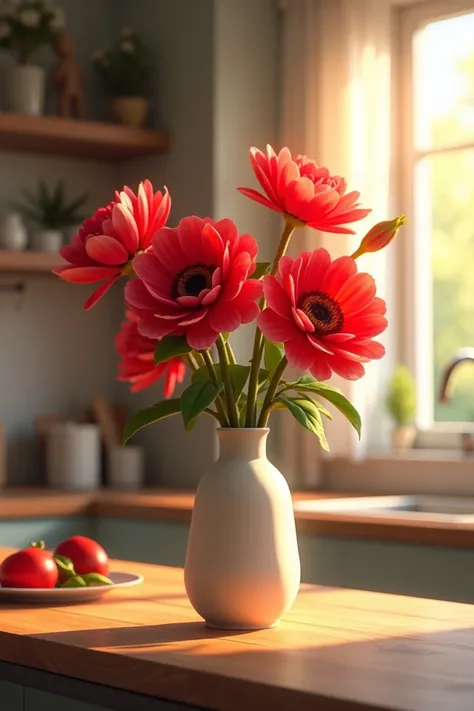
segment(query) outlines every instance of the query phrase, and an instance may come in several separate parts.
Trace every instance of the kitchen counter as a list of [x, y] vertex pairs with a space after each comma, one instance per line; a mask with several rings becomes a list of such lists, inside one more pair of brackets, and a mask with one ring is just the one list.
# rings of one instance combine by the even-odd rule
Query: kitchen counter
[[[133, 519], [185, 523], [190, 523], [195, 493], [175, 490], [153, 489], [136, 492], [117, 492], [106, 490], [90, 493], [70, 493], [43, 489], [8, 489], [0, 492], [0, 522], [11, 519], [28, 519], [81, 516], [100, 517], [110, 519]], [[434, 546], [474, 549], [474, 525], [445, 522], [413, 521], [400, 521], [382, 516], [366, 516], [354, 513], [314, 512], [296, 512], [296, 521], [299, 532], [307, 534], [341, 538], [424, 544]], [[297, 492], [293, 494], [294, 500], [313, 498], [336, 498], [362, 495], [346, 492], [319, 491], [315, 492]]]
[[[304, 586], [293, 609], [276, 629], [247, 632], [228, 632], [208, 629], [189, 605], [184, 590], [181, 569], [114, 561], [111, 569], [128, 570], [143, 574], [146, 582], [138, 588], [112, 592], [101, 601], [67, 607], [46, 608], [0, 605], [0, 683], [10, 678], [16, 669], [22, 684], [41, 684], [41, 674], [48, 676], [48, 691], [54, 693], [56, 688], [71, 696], [77, 680], [92, 685], [93, 703], [100, 704], [109, 689], [115, 693], [116, 703], [107, 702], [112, 708], [161, 709], [157, 699], [189, 704], [195, 708], [219, 711], [290, 711], [369, 711], [384, 710], [413, 711], [465, 711], [474, 707], [474, 607], [467, 605], [349, 590]], [[133, 692], [133, 702], [125, 703], [117, 693]], [[0, 548], [1, 558], [10, 551]]]

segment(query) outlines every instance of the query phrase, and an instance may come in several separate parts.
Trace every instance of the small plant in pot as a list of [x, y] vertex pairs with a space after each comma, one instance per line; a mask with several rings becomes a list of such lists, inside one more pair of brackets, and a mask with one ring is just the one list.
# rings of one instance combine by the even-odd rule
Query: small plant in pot
[[24, 198], [24, 203], [14, 202], [13, 206], [27, 221], [32, 223], [35, 227], [32, 244], [34, 249], [53, 253], [58, 252], [63, 242], [63, 230], [82, 222], [83, 218], [79, 211], [88, 199], [88, 194], [82, 194], [71, 201], [67, 199], [63, 182], [59, 181], [54, 188], [49, 188], [45, 182], [41, 180], [35, 195], [25, 188], [21, 191]]
[[390, 378], [385, 402], [387, 410], [394, 423], [394, 427], [391, 434], [391, 443], [393, 448], [397, 450], [403, 450], [412, 447], [416, 436], [416, 428], [414, 424], [414, 420], [416, 412], [416, 389], [414, 379], [409, 369], [403, 365], [398, 365]]
[[43, 68], [30, 63], [32, 55], [43, 46], [51, 46], [64, 23], [63, 11], [50, 0], [0, 0], [0, 48], [7, 49], [17, 63], [5, 73], [5, 106], [8, 111], [35, 116], [41, 115], [44, 109], [45, 73]]
[[113, 47], [103, 51], [97, 51], [94, 56], [94, 66], [112, 100], [112, 114], [115, 121], [133, 127], [142, 127], [148, 115], [149, 105], [148, 96], [150, 76], [150, 65], [147, 51], [144, 43], [139, 34], [125, 27], [121, 33], [119, 40]]

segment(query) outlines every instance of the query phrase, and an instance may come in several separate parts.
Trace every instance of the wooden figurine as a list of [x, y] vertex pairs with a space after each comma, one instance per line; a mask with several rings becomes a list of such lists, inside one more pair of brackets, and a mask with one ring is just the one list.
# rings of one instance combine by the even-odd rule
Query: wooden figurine
[[75, 46], [73, 37], [62, 31], [58, 37], [54, 46], [54, 50], [59, 59], [53, 68], [52, 77], [53, 84], [58, 92], [58, 116], [65, 117], [74, 116], [78, 118], [84, 118], [85, 111], [84, 104], [84, 74], [81, 66], [74, 56]]

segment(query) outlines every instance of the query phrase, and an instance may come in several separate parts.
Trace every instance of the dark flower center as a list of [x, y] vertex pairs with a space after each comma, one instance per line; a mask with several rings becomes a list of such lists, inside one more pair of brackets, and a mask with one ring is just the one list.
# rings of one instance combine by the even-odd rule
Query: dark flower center
[[188, 296], [198, 296], [203, 290], [212, 288], [212, 277], [215, 267], [201, 264], [196, 264], [187, 267], [178, 274], [173, 285], [173, 298]]
[[315, 335], [322, 336], [333, 334], [341, 331], [344, 324], [344, 317], [343, 312], [339, 304], [330, 296], [326, 292], [320, 291], [306, 293], [301, 296], [297, 304], [298, 308], [304, 312], [315, 328]]

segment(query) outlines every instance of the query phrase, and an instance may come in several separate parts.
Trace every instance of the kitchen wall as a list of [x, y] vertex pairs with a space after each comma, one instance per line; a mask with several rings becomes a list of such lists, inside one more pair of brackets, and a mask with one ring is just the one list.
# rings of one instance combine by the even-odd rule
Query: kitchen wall
[[[173, 196], [173, 207], [170, 224], [175, 224], [182, 216], [192, 214], [232, 217], [243, 231], [249, 231], [258, 238], [264, 259], [267, 255], [278, 223], [268, 211], [243, 198], [236, 190], [237, 185], [253, 185], [254, 178], [249, 166], [248, 150], [251, 145], [263, 145], [276, 140], [278, 112], [277, 42], [278, 38], [278, 13], [274, 0], [202, 0], [198, 3], [190, 0], [122, 0], [123, 20], [144, 34], [151, 47], [158, 72], [154, 87], [154, 113], [161, 124], [170, 127], [172, 135], [172, 151], [164, 159], [148, 158], [124, 169], [124, 179], [135, 181], [147, 175], [158, 185], [166, 182]], [[180, 419], [176, 416], [156, 425], [137, 436], [147, 447], [149, 480], [168, 486], [194, 487], [215, 455], [213, 421], [203, 417], [189, 435], [184, 434]], [[128, 402], [135, 407], [151, 404], [157, 396], [152, 393], [129, 396]], [[238, 352], [241, 357], [248, 352], [252, 334], [247, 330], [236, 342]]]
[[[93, 395], [100, 392], [111, 398], [115, 393], [115, 357], [111, 343], [118, 316], [118, 299], [116, 294], [88, 314], [83, 311], [82, 304], [90, 288], [69, 286], [50, 276], [20, 276], [27, 287], [22, 297], [0, 291], [0, 418], [5, 420], [9, 442], [8, 463], [9, 478], [12, 483], [38, 483], [40, 476], [33, 436], [34, 419], [39, 413], [83, 410]], [[71, 196], [87, 190], [90, 196], [86, 212], [109, 200], [117, 181], [117, 167], [103, 163], [3, 152], [0, 156], [0, 213], [8, 210], [10, 201], [18, 196], [17, 192], [20, 185], [34, 189], [40, 176], [53, 185], [57, 179], [64, 179]], [[117, 3], [113, 0], [86, 0], [85, 4], [73, 0], [64, 0], [60, 3], [66, 12], [67, 24], [76, 39], [77, 55], [85, 68], [88, 116], [92, 118], [107, 118], [107, 103], [93, 74], [90, 60], [93, 50], [112, 40], [120, 26], [116, 13]], [[55, 59], [51, 51], [42, 51], [37, 58], [37, 62], [50, 69]], [[18, 282], [18, 276], [1, 274], [0, 284]], [[6, 67], [12, 60], [1, 52], [0, 67]], [[53, 92], [48, 91], [48, 110], [53, 111]]]
[[[236, 185], [250, 185], [255, 181], [248, 162], [248, 147], [276, 140], [278, 113], [278, 88], [277, 65], [278, 15], [275, 0], [86, 0], [82, 3], [66, 0], [62, 3], [77, 43], [77, 56], [85, 64], [90, 117], [106, 118], [107, 105], [89, 65], [93, 50], [108, 43], [122, 26], [128, 25], [142, 33], [149, 46], [155, 70], [152, 89], [152, 122], [171, 131], [172, 149], [168, 155], [138, 160], [121, 166], [2, 153], [0, 157], [0, 211], [15, 194], [17, 185], [33, 186], [40, 175], [52, 181], [65, 176], [71, 191], [90, 190], [90, 209], [108, 200], [112, 189], [126, 182], [131, 185], [148, 176], [157, 187], [166, 184], [173, 196], [172, 225], [187, 214], [229, 216], [258, 238], [263, 258], [268, 257], [279, 227], [276, 217], [238, 194]], [[114, 382], [116, 361], [111, 339], [123, 310], [120, 289], [86, 315], [81, 307], [88, 290], [43, 277], [27, 277], [27, 290], [21, 300], [0, 294], [0, 326], [4, 335], [0, 349], [0, 418], [7, 420], [10, 443], [9, 466], [11, 479], [17, 483], [37, 481], [34, 451], [30, 446], [34, 416], [41, 412], [82, 408], [96, 391], [137, 408], [157, 400], [156, 392], [130, 396], [127, 386]], [[215, 455], [212, 420], [202, 418], [192, 433], [185, 436], [179, 418], [172, 418], [142, 433], [140, 440], [147, 448], [148, 482], [171, 486], [194, 486]], [[247, 354], [251, 336], [248, 330], [235, 342], [240, 356]], [[46, 66], [51, 66], [53, 57], [44, 52], [39, 59]], [[0, 283], [14, 279], [1, 276]]]

